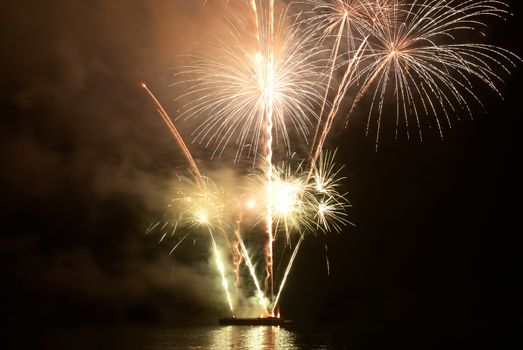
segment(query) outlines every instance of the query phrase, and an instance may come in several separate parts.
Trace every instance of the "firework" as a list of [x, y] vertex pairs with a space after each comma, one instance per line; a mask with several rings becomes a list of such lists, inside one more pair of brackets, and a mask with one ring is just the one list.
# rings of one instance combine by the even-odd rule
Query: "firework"
[[[224, 192], [222, 188], [209, 178], [203, 175], [200, 182], [184, 176], [178, 176], [175, 194], [168, 205], [168, 209], [163, 219], [157, 222], [148, 229], [148, 233], [154, 230], [162, 232], [160, 243], [165, 239], [167, 235], [174, 236], [177, 231], [186, 231], [173, 247], [170, 253], [172, 254], [191, 232], [198, 228], [208, 231], [216, 266], [222, 281], [222, 285], [232, 311], [232, 301], [225, 272], [224, 255], [215, 238], [219, 234], [230, 249], [230, 255], [238, 283], [240, 277], [239, 270], [243, 262], [246, 266], [256, 289], [256, 296], [262, 309], [266, 314], [268, 302], [263, 291], [261, 290], [253, 263], [241, 236], [240, 225], [243, 210], [240, 205], [237, 212], [233, 210], [238, 200]], [[227, 221], [236, 215], [241, 215], [234, 224], [233, 235], [234, 242], [230, 242], [227, 234], [228, 228]], [[249, 200], [246, 205], [249, 206]]]
[[265, 195], [268, 184], [265, 174], [251, 175], [258, 193], [257, 197], [263, 207], [270, 205], [273, 218], [272, 226], [276, 232], [281, 231], [285, 233], [286, 239], [290, 242], [292, 232], [314, 232], [318, 231], [328, 232], [332, 230], [339, 231], [343, 225], [349, 223], [346, 219], [346, 210], [349, 206], [346, 195], [342, 190], [342, 182], [345, 178], [339, 175], [343, 168], [334, 164], [335, 152], [326, 151], [321, 153], [316, 166], [311, 173], [304, 168], [305, 161], [293, 162], [283, 162], [273, 165], [272, 179], [271, 184], [272, 188], [270, 198]]
[[[171, 235], [178, 229], [182, 228], [192, 230], [198, 227], [205, 229], [209, 232], [215, 257], [221, 261], [217, 266], [227, 298], [231, 300], [226, 278], [223, 272], [223, 259], [214, 237], [217, 232], [223, 234], [225, 242], [229, 242], [226, 233], [227, 221], [236, 215], [231, 209], [234, 202], [239, 203], [240, 217], [236, 220], [241, 220], [243, 207], [257, 205], [263, 207], [271, 206], [272, 220], [270, 225], [276, 242], [278, 232], [283, 232], [289, 244], [295, 234], [300, 238], [285, 268], [285, 273], [278, 287], [276, 299], [267, 299], [258, 281], [255, 268], [241, 235], [241, 226], [239, 221], [234, 224], [235, 243], [230, 245], [232, 258], [235, 252], [241, 256], [241, 260], [235, 265], [238, 279], [240, 265], [244, 261], [256, 289], [255, 294], [261, 307], [267, 312], [267, 308], [270, 304], [273, 312], [280, 294], [281, 294], [299, 248], [306, 233], [338, 231], [345, 225], [350, 224], [347, 218], [347, 210], [350, 206], [340, 184], [344, 178], [340, 176], [342, 168], [334, 163], [335, 152], [325, 152], [320, 155], [318, 163], [312, 175], [304, 169], [302, 160], [295, 167], [290, 163], [274, 164], [271, 184], [272, 188], [271, 197], [266, 197], [268, 182], [264, 172], [252, 177], [258, 194], [245, 201], [241, 195], [239, 200], [232, 198], [224, 193], [222, 189], [207, 177], [202, 177], [203, 186], [190, 178], [180, 176], [176, 193], [170, 204], [164, 221], [155, 225], [165, 231], [172, 230]], [[186, 233], [174, 246], [173, 252], [187, 235]], [[261, 213], [260, 221], [266, 220], [266, 214]]]
[[[319, 138], [316, 144], [312, 143], [310, 150], [310, 157], [311, 159], [310, 168], [314, 169], [318, 157], [322, 152], [324, 144], [333, 124], [334, 119], [338, 112], [341, 103], [349, 87], [353, 80], [353, 77], [356, 71], [355, 68], [360, 61], [363, 47], [366, 43], [366, 38], [360, 46], [353, 57], [349, 62], [338, 87], [338, 90], [326, 119], [326, 121]], [[318, 124], [317, 130], [318, 132], [320, 124]]]
[[[180, 79], [176, 84], [188, 86], [186, 92], [176, 99], [189, 102], [184, 103], [177, 117], [186, 121], [196, 119], [199, 123], [192, 134], [195, 140], [213, 148], [212, 155], [221, 154], [229, 143], [237, 145], [236, 160], [245, 154], [257, 156], [260, 142], [265, 141], [265, 147], [268, 147], [268, 129], [273, 130], [278, 142], [282, 141], [286, 149], [290, 151], [290, 127], [305, 140], [308, 135], [310, 126], [316, 117], [315, 107], [321, 99], [319, 66], [322, 62], [307, 37], [302, 36], [298, 27], [284, 28], [284, 23], [280, 22], [276, 25], [271, 55], [266, 48], [261, 50], [254, 45], [248, 45], [249, 39], [244, 36], [249, 27], [247, 22], [228, 26], [227, 38], [216, 38], [207, 48], [207, 53], [190, 56], [191, 66], [181, 67], [176, 76]], [[266, 38], [262, 28], [262, 35], [257, 35], [265, 46]], [[266, 154], [266, 149], [260, 153]]]
[[[144, 86], [186, 158], [194, 178], [179, 177], [179, 189], [169, 207], [168, 215], [148, 229], [163, 231], [161, 241], [181, 227], [189, 231], [201, 226], [209, 233], [215, 262], [231, 311], [233, 307], [224, 263], [230, 255], [238, 289], [244, 264], [255, 287], [255, 295], [265, 314], [274, 314], [303, 241], [309, 234], [339, 232], [350, 223], [347, 212], [350, 205], [342, 186], [341, 166], [334, 164], [335, 152], [324, 151], [324, 145], [337, 115], [345, 113], [347, 122], [368, 95], [370, 105], [367, 118], [367, 134], [375, 120], [377, 146], [385, 107], [393, 106], [397, 137], [400, 121], [404, 122], [409, 137], [409, 124], [416, 124], [420, 140], [423, 117], [431, 117], [442, 136], [445, 121], [450, 128], [452, 114], [473, 113], [468, 100], [481, 101], [473, 89], [476, 83], [483, 83], [499, 95], [497, 86], [519, 58], [510, 52], [495, 46], [470, 41], [470, 37], [484, 29], [488, 18], [505, 18], [508, 8], [503, 2], [494, 0], [301, 0], [291, 4], [309, 8], [292, 18], [285, 8], [276, 22], [274, 0], [247, 0], [250, 19], [233, 14], [228, 20], [225, 33], [219, 36], [200, 54], [190, 56], [191, 66], [180, 67], [177, 83], [188, 87], [176, 100], [184, 102], [176, 118], [199, 123], [192, 133], [193, 139], [212, 149], [211, 158], [222, 153], [232, 145], [236, 147], [234, 161], [251, 156], [259, 172], [251, 176], [254, 188], [248, 201], [244, 195], [228, 195], [211, 180], [201, 175], [181, 136], [168, 115], [148, 88]], [[245, 208], [262, 207], [256, 220], [263, 223], [263, 233], [267, 240], [263, 247], [247, 247], [241, 232]], [[274, 298], [273, 245], [280, 243], [292, 247]], [[296, 135], [307, 141], [316, 120], [307, 160], [295, 161], [290, 146]], [[264, 257], [265, 283], [263, 291], [252, 259]], [[281, 143], [289, 158], [276, 163], [275, 154]], [[346, 112], [341, 110], [342, 102], [349, 96], [353, 97]], [[188, 237], [186, 232], [174, 246], [173, 251]], [[217, 243], [215, 233], [223, 236]], [[331, 267], [326, 256], [328, 274]]]
[[[327, 104], [328, 90], [325, 91], [323, 102], [310, 151], [311, 168], [320, 153], [340, 104], [349, 91], [356, 96], [351, 104], [346, 123], [364, 96], [370, 95], [371, 101], [367, 121], [367, 133], [369, 133], [372, 119], [376, 121], [376, 148], [379, 140], [383, 110], [390, 103], [395, 111], [397, 137], [399, 124], [403, 119], [408, 137], [413, 118], [421, 140], [421, 117], [431, 115], [441, 136], [443, 135], [443, 119], [451, 128], [451, 115], [463, 112], [472, 115], [468, 99], [482, 103], [473, 89], [474, 82], [480, 81], [499, 94], [496, 85], [504, 80], [499, 72], [506, 72], [520, 59], [509, 51], [490, 45], [470, 42], [470, 31], [482, 31], [487, 28], [487, 18], [492, 17], [504, 19], [508, 13], [508, 6], [500, 1], [413, 0], [409, 1], [387, 0], [333, 0], [310, 0], [296, 2], [300, 4], [305, 3], [312, 7], [309, 16], [303, 21], [324, 41], [334, 35], [334, 40], [330, 45], [331, 53], [327, 85], [330, 89], [334, 68], [346, 67], [325, 123], [323, 120]], [[343, 38], [345, 51], [339, 54]]]
[[[254, 18], [256, 44], [254, 49], [247, 46], [239, 28], [247, 28], [240, 19], [229, 23], [228, 32], [230, 37], [225, 40], [221, 38], [216, 39], [216, 46], [209, 55], [192, 58], [195, 63], [179, 74], [186, 77], [197, 76], [197, 80], [182, 79], [182, 83], [191, 83], [188, 91], [179, 98], [191, 100], [183, 107], [179, 117], [185, 119], [204, 118], [193, 134], [196, 140], [205, 142], [206, 146], [213, 144], [216, 153], [221, 154], [231, 140], [237, 144], [236, 160], [240, 159], [247, 146], [247, 154], [257, 156], [260, 142], [264, 143], [262, 154], [266, 160], [267, 198], [271, 197], [273, 145], [274, 140], [273, 133], [280, 136], [288, 151], [290, 151], [290, 141], [288, 125], [292, 125], [305, 138], [315, 114], [314, 105], [318, 97], [317, 66], [312, 58], [314, 54], [313, 48], [306, 39], [299, 35], [300, 31], [295, 28], [287, 31], [282, 21], [275, 25], [274, 0], [268, 0], [268, 7], [258, 7], [255, 0], [250, 0], [248, 3]], [[265, 289], [272, 289], [272, 220], [271, 205], [267, 205], [266, 217], [268, 242], [266, 248], [266, 270]], [[283, 14], [281, 21], [286, 18]]]
[[432, 116], [441, 136], [443, 136], [443, 118], [451, 128], [451, 114], [456, 114], [463, 111], [471, 115], [468, 98], [482, 103], [473, 89], [474, 82], [480, 81], [499, 94], [495, 84], [503, 81], [495, 68], [509, 73], [508, 67], [513, 66], [519, 58], [507, 50], [491, 45], [469, 42], [470, 32], [486, 29], [486, 20], [490, 17], [504, 18], [507, 13], [507, 5], [499, 1], [472, 1], [414, 0], [409, 3], [399, 3], [394, 10], [392, 25], [383, 25], [375, 26], [367, 48], [360, 63], [360, 70], [353, 82], [361, 82], [349, 114], [349, 117], [364, 95], [371, 95], [371, 104], [368, 115], [367, 134], [372, 120], [376, 119], [376, 148], [378, 142], [384, 107], [390, 95], [396, 118], [396, 137], [400, 119], [404, 121], [408, 136], [409, 120], [413, 118], [422, 139], [420, 118], [425, 115]]
[[165, 215], [167, 220], [172, 220], [172, 228], [182, 227], [190, 229], [195, 227], [202, 226], [207, 227], [213, 231], [217, 230], [223, 220], [229, 215], [226, 211], [226, 207], [223, 199], [224, 195], [223, 189], [219, 188], [209, 177], [202, 177], [202, 184], [184, 176], [178, 176], [178, 184], [175, 196], [168, 205], [169, 212]]
[[313, 218], [316, 223], [316, 229], [324, 231], [326, 233], [332, 231], [341, 232], [342, 227], [352, 223], [348, 219], [347, 210], [350, 206], [346, 197], [348, 193], [342, 192], [342, 183], [345, 178], [340, 176], [343, 166], [336, 166], [335, 161], [336, 151], [333, 152], [325, 151], [320, 154], [319, 159], [312, 172], [313, 186], [315, 187], [316, 195], [312, 197], [315, 209]]
[[[193, 227], [207, 227], [211, 241], [216, 266], [221, 278], [223, 287], [231, 312], [233, 312], [233, 305], [228, 286], [223, 259], [214, 237], [215, 230], [221, 232], [228, 243], [228, 237], [222, 223], [231, 213], [226, 213], [224, 209], [231, 206], [231, 201], [226, 201], [223, 190], [207, 177], [203, 177], [199, 171], [184, 141], [165, 110], [153, 93], [142, 83], [143, 87], [154, 102], [159, 113], [175, 138], [191, 169], [194, 181], [184, 176], [179, 176], [179, 184], [177, 193], [168, 206], [171, 210], [165, 215], [163, 220], [158, 221], [147, 229], [146, 234], [156, 229], [162, 233], [159, 243], [163, 241], [169, 233], [173, 237], [178, 227], [185, 227], [189, 231], [179, 239], [170, 252], [171, 255], [187, 237]], [[234, 231], [236, 242], [230, 245], [236, 275], [239, 282], [239, 268], [243, 257], [257, 290], [256, 294], [265, 313], [267, 313], [267, 301], [259, 285], [252, 262], [243, 242], [239, 228], [241, 216]]]
[[[303, 21], [315, 36], [319, 36], [319, 42], [325, 42], [328, 38], [334, 37], [329, 60], [329, 69], [326, 86], [320, 111], [310, 149], [309, 157], [311, 162], [310, 167], [313, 168], [316, 160], [322, 150], [325, 139], [329, 132], [335, 115], [341, 101], [340, 97], [345, 94], [354, 72], [358, 67], [358, 62], [361, 57], [361, 51], [365, 44], [370, 33], [377, 24], [389, 23], [391, 9], [395, 2], [388, 0], [363, 1], [359, 0], [336, 0], [332, 1], [320, 0], [312, 0], [304, 2], [312, 8], [309, 17]], [[328, 98], [335, 69], [335, 68], [345, 67], [345, 72], [342, 81], [339, 85], [336, 97], [325, 122], [323, 118], [328, 106]], [[340, 53], [340, 47], [343, 41], [345, 45], [342, 55]]]
[[342, 191], [341, 183], [345, 179], [339, 175], [343, 167], [337, 166], [334, 161], [336, 152], [323, 152], [319, 157], [317, 164], [312, 173], [304, 169], [304, 161], [299, 161], [295, 167], [290, 163], [281, 163], [273, 166], [271, 195], [268, 199], [265, 195], [268, 184], [264, 174], [252, 176], [259, 193], [259, 200], [266, 200], [265, 206], [270, 205], [273, 221], [271, 225], [275, 233], [284, 232], [286, 244], [290, 244], [294, 235], [298, 235], [298, 243], [295, 245], [289, 260], [285, 268], [284, 276], [279, 284], [278, 291], [272, 303], [272, 314], [274, 312], [302, 242], [307, 233], [338, 231], [344, 226], [351, 224], [348, 218], [347, 210], [350, 206], [346, 193]]
[[195, 227], [203, 228], [208, 232], [214, 257], [214, 262], [221, 279], [221, 284], [225, 294], [231, 312], [234, 311], [233, 305], [229, 290], [228, 281], [225, 272], [224, 260], [215, 239], [215, 232], [223, 232], [221, 229], [221, 222], [227, 215], [225, 208], [224, 195], [223, 190], [217, 186], [208, 177], [202, 177], [191, 180], [190, 178], [179, 176], [179, 187], [174, 198], [168, 206], [169, 211], [164, 218], [150, 228], [148, 232], [158, 228], [164, 232], [160, 241], [161, 243], [169, 231], [172, 237], [178, 228], [184, 228], [188, 232], [175, 244], [170, 253], [172, 254], [175, 250]]

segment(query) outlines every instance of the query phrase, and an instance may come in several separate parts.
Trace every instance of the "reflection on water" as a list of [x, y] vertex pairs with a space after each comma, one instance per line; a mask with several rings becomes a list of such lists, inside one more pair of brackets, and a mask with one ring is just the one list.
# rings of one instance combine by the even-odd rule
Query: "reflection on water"
[[154, 338], [158, 341], [151, 349], [163, 350], [182, 349], [230, 349], [234, 350], [247, 349], [298, 349], [295, 342], [295, 335], [290, 331], [284, 328], [272, 326], [225, 326], [221, 327], [186, 329], [183, 332], [178, 329], [172, 329], [172, 333], [165, 329], [158, 332]]
[[288, 328], [265, 326], [221, 326], [199, 327], [141, 327], [125, 328], [100, 326], [95, 328], [57, 328], [53, 329], [43, 328], [28, 332], [23, 330], [23, 336], [15, 336], [16, 348], [22, 349], [83, 350], [91, 349], [104, 350], [155, 350], [230, 349], [236, 350], [251, 349], [280, 349], [284, 350], [303, 349], [311, 349], [324, 350], [348, 348], [347, 344], [348, 336], [346, 330], [327, 327], [301, 327], [295, 326]]
[[[35, 329], [18, 328], [16, 332], [10, 332], [11, 337], [2, 340], [2, 349], [61, 350], [157, 350], [236, 349], [275, 349], [290, 350], [299, 349], [332, 350], [345, 349], [350, 350], [394, 348], [399, 346], [390, 346], [397, 342], [411, 344], [418, 348], [423, 349], [438, 340], [452, 344], [471, 341], [471, 345], [485, 345], [485, 340], [489, 340], [475, 334], [470, 337], [444, 339], [445, 335], [432, 333], [433, 330], [416, 334], [411, 332], [420, 332], [420, 329], [409, 330], [405, 333], [397, 329], [388, 332], [381, 330], [376, 333], [368, 331], [361, 333], [342, 326], [337, 327], [327, 326], [306, 326], [294, 325], [290, 328], [263, 326], [162, 327], [118, 327], [112, 326], [52, 328], [43, 327]], [[491, 338], [496, 341], [488, 349], [507, 348], [499, 345], [499, 338]], [[450, 346], [435, 347], [443, 350]], [[478, 346], [469, 346], [465, 348], [478, 348]]]
[[257, 326], [247, 327], [227, 326], [214, 330], [210, 346], [219, 349], [221, 348], [226, 349], [291, 349], [295, 348], [293, 334], [289, 331], [283, 328], [271, 326]]

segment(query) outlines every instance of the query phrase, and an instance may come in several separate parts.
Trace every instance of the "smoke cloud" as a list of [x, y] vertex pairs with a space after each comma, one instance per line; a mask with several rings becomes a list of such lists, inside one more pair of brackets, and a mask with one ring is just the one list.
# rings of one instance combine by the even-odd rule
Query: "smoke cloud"
[[212, 31], [226, 8], [225, 2], [181, 1], [76, 1], [54, 0], [50, 2], [21, 1], [2, 4], [0, 34], [4, 54], [2, 58], [0, 148], [3, 230], [0, 242], [3, 263], [7, 270], [8, 294], [15, 302], [9, 310], [9, 317], [19, 321], [44, 319], [58, 322], [71, 319], [161, 321], [175, 322], [188, 317], [203, 319], [223, 315], [225, 307], [215, 272], [204, 257], [212, 255], [203, 241], [197, 243], [198, 255], [180, 260], [167, 254], [169, 250], [157, 245], [156, 237], [145, 237], [145, 230], [150, 222], [164, 210], [176, 173], [187, 168], [175, 144], [138, 84], [144, 80], [156, 91], [168, 110], [176, 110], [173, 100], [176, 91], [168, 86], [172, 82], [171, 69], [177, 56], [190, 51]]

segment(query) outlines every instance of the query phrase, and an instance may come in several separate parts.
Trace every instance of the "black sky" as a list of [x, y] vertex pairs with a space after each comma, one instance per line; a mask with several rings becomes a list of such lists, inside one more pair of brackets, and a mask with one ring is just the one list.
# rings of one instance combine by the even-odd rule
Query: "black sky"
[[[226, 307], [205, 293], [213, 288], [213, 275], [204, 262], [186, 264], [171, 257], [152, 239], [145, 237], [144, 230], [161, 209], [171, 178], [184, 166], [170, 137], [138, 84], [146, 80], [170, 111], [175, 111], [171, 71], [175, 56], [193, 47], [194, 40], [211, 31], [224, 6], [213, 0], [202, 8], [187, 1], [37, 1], [21, 0], [0, 4], [1, 71], [0, 90], [0, 171], [1, 265], [3, 269], [3, 318], [13, 323], [78, 323], [179, 322], [188, 316], [191, 322], [213, 321]], [[474, 120], [462, 118], [440, 139], [435, 130], [425, 130], [424, 142], [384, 136], [376, 153], [373, 135], [365, 136], [361, 122], [332, 134], [329, 145], [338, 147], [343, 162], [347, 164], [347, 187], [353, 207], [349, 215], [357, 226], [339, 234], [308, 240], [298, 258], [281, 305], [283, 312], [295, 319], [314, 322], [347, 322], [363, 328], [428, 326], [448, 330], [512, 329], [523, 320], [520, 283], [522, 263], [521, 212], [522, 68], [520, 63], [501, 88], [505, 101], [484, 91], [486, 115], [479, 110]], [[492, 28], [490, 41], [523, 56], [521, 42], [523, 11], [520, 2], [511, 1], [514, 16]], [[324, 242], [328, 243], [331, 275], [325, 273]]]

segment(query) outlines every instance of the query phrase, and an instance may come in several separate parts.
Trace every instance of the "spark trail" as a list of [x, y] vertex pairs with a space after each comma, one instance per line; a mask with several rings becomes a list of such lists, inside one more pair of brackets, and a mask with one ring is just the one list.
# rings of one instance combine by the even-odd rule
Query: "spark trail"
[[191, 171], [197, 182], [201, 185], [203, 185], [202, 176], [193, 158], [182, 137], [169, 116], [154, 94], [150, 90], [145, 83], [141, 83], [142, 88], [143, 87], [154, 103], [158, 112], [171, 132], [175, 139], [178, 145], [185, 157], [189, 165]]
[[[340, 45], [343, 38], [347, 38], [346, 49], [346, 53], [347, 59], [342, 60], [341, 66], [348, 65], [346, 71], [354, 67], [352, 56], [357, 52], [358, 42], [368, 35], [367, 31], [370, 26], [370, 18], [369, 14], [371, 7], [369, 1], [355, 0], [336, 0], [332, 1], [320, 0], [311, 0], [306, 2], [313, 6], [312, 11], [313, 15], [304, 21], [313, 33], [319, 36], [319, 41], [322, 42], [334, 34], [334, 42], [330, 57], [330, 68], [322, 104], [310, 149], [309, 158], [312, 159], [311, 166], [313, 166], [316, 156], [315, 149], [321, 151], [322, 145], [316, 146], [318, 139], [334, 72], [336, 67], [336, 62], [341, 58], [338, 54], [340, 49]], [[324, 132], [328, 127], [324, 127]]]
[[243, 240], [240, 240], [239, 242], [242, 254], [243, 255], [250, 274], [256, 288], [256, 295], [258, 299], [260, 304], [263, 308], [264, 313], [267, 314], [267, 304], [264, 293], [263, 292], [258, 281], [254, 267], [249, 256], [249, 254], [243, 242]]
[[221, 255], [219, 250], [214, 239], [211, 229], [209, 227], [209, 232], [211, 239], [214, 253], [215, 257], [215, 263], [220, 274], [222, 283], [222, 286], [225, 292], [226, 296], [230, 309], [231, 313], [234, 313], [234, 311], [232, 302], [229, 291], [227, 279], [225, 275], [225, 269]]
[[[267, 136], [266, 155], [267, 161], [268, 198], [272, 197], [273, 186], [272, 181], [273, 171], [272, 160], [273, 154], [272, 143], [274, 98], [274, 87], [273, 83], [274, 79], [274, 50], [273, 46], [274, 36], [274, 0], [269, 0], [269, 26], [268, 43], [267, 74], [267, 87], [268, 91], [267, 106]], [[268, 259], [270, 279], [270, 287], [271, 303], [274, 296], [274, 287], [273, 266], [274, 262], [273, 255], [273, 244], [274, 240], [272, 226], [272, 206], [268, 205], [267, 222], [268, 246]]]
[[270, 200], [272, 197], [272, 177], [273, 167], [272, 163], [273, 153], [273, 136], [274, 88], [274, 0], [269, 0], [268, 17], [268, 23], [263, 23], [266, 27], [263, 34], [260, 24], [260, 18], [255, 0], [250, 0], [249, 3], [253, 12], [257, 31], [256, 36], [259, 47], [258, 55], [262, 58], [259, 62], [261, 66], [258, 70], [262, 72], [259, 82], [262, 93], [263, 111], [265, 127], [265, 148], [267, 191], [267, 198], [266, 231], [267, 235], [266, 256], [266, 269], [265, 290], [269, 289], [272, 301], [273, 293], [273, 239], [272, 225], [273, 221], [272, 216], [272, 207]]
[[273, 314], [276, 307], [277, 307], [280, 297], [285, 285], [288, 276], [292, 268], [295, 259], [300, 247], [302, 242], [303, 242], [303, 235], [300, 235], [300, 237], [294, 249], [289, 262], [287, 266], [281, 283], [275, 300], [271, 312]]
[[[334, 47], [330, 60], [331, 60], [331, 65], [326, 87], [325, 88], [325, 92], [322, 103], [320, 112], [318, 116], [318, 120], [316, 126], [310, 148], [311, 150], [309, 156], [311, 159], [313, 158], [312, 154], [315, 148], [316, 143], [321, 125], [322, 123], [322, 119], [327, 102], [328, 97], [332, 79], [334, 72], [336, 64], [336, 58], [338, 57], [338, 53], [341, 41], [344, 24], [346, 20], [346, 16], [343, 16], [343, 18], [336, 36]], [[313, 159], [311, 162], [311, 167], [314, 162]]]
[[[266, 315], [267, 313], [267, 305], [264, 293], [263, 292], [260, 287], [256, 273], [249, 254], [246, 248], [243, 240], [241, 236], [241, 222], [243, 218], [243, 209], [241, 205], [239, 207], [239, 217], [237, 218], [235, 230], [234, 231], [239, 249], [238, 253], [245, 263], [247, 267], [256, 289], [256, 295], [263, 310]], [[236, 269], [235, 272], [237, 276], [237, 282], [239, 279], [239, 269], [241, 261], [234, 265]]]
[[363, 49], [367, 42], [367, 38], [365, 38], [357, 50], [354, 56], [350, 61], [345, 71], [341, 82], [338, 87], [338, 91], [335, 97], [328, 115], [324, 126], [316, 147], [312, 146], [311, 149], [312, 155], [310, 168], [314, 168], [317, 159], [321, 153], [326, 139], [331, 129], [334, 119], [338, 112], [341, 103], [347, 92], [347, 91], [351, 84], [355, 73], [355, 66], [358, 64], [362, 57]]

